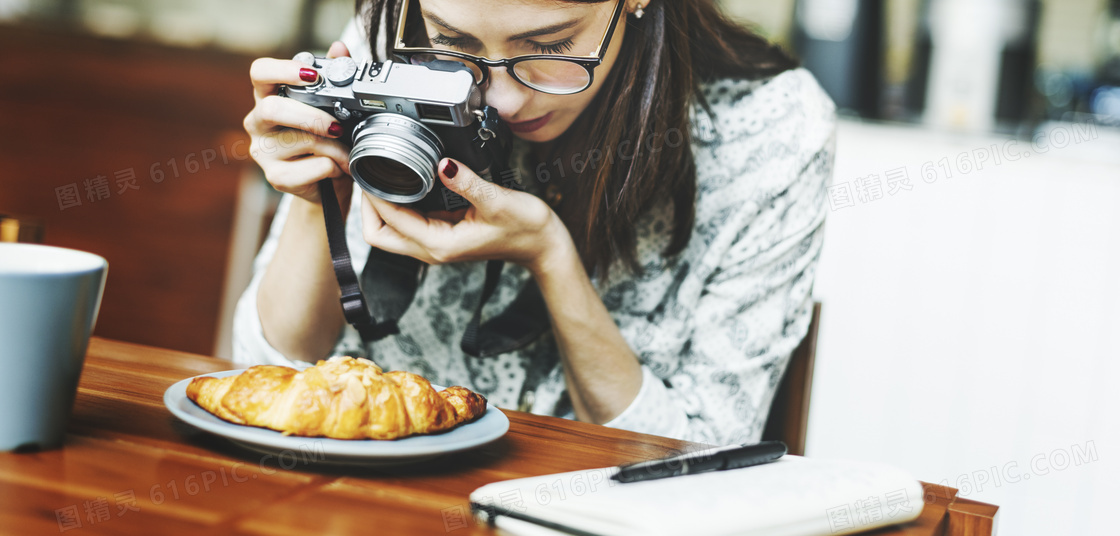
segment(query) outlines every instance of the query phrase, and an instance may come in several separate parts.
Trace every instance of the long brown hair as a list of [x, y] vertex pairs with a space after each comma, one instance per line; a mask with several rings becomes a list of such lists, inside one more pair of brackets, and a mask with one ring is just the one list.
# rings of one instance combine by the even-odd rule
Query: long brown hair
[[[672, 258], [686, 247], [694, 227], [697, 180], [690, 139], [690, 105], [695, 101], [708, 108], [699, 89], [700, 83], [721, 78], [765, 79], [797, 66], [797, 62], [775, 45], [723, 16], [712, 0], [650, 0], [642, 19], [626, 16], [626, 36], [612, 72], [594, 100], [556, 144], [552, 154], [532, 170], [541, 179], [555, 180], [559, 202], [553, 207], [569, 229], [586, 269], [605, 280], [612, 264], [618, 259], [633, 272], [639, 272], [635, 225], [638, 218], [657, 203], [668, 199], [673, 204], [673, 227], [664, 255]], [[402, 0], [356, 0], [357, 12], [366, 14], [371, 50], [379, 50], [380, 21], [387, 21], [386, 50], [392, 50], [393, 26], [399, 16]], [[600, 3], [608, 0], [557, 0], [561, 2]]]

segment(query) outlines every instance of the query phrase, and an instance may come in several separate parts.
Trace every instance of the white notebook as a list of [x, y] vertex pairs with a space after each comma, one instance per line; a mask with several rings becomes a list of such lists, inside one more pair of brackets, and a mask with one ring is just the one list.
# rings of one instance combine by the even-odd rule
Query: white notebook
[[500, 528], [519, 535], [591, 534], [604, 536], [701, 534], [705, 535], [832, 536], [856, 533], [917, 519], [923, 507], [923, 493], [920, 483], [905, 472], [890, 466], [865, 462], [825, 461], [788, 455], [775, 462], [752, 467], [622, 484], [608, 478], [618, 470], [612, 467], [497, 482], [480, 487], [469, 496], [479, 518], [490, 519]]

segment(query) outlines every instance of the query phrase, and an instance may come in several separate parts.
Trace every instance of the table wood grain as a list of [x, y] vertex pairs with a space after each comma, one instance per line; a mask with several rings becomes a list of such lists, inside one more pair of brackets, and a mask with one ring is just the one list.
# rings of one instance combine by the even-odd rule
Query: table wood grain
[[[468, 497], [472, 490], [494, 481], [600, 467], [659, 457], [697, 447], [692, 443], [504, 409], [511, 423], [509, 432], [499, 440], [474, 449], [409, 466], [382, 468], [325, 466], [297, 453], [281, 458], [249, 451], [179, 421], [163, 406], [162, 395], [171, 384], [188, 377], [235, 368], [229, 361], [94, 337], [91, 341], [64, 447], [35, 453], [0, 453], [0, 534], [111, 534], [115, 535], [234, 534], [286, 535], [307, 534], [398, 534], [489, 535], [502, 532], [476, 523], [469, 514]], [[924, 483], [926, 495], [922, 516], [914, 522], [869, 533], [880, 536], [990, 535], [998, 507], [957, 498], [955, 489]]]

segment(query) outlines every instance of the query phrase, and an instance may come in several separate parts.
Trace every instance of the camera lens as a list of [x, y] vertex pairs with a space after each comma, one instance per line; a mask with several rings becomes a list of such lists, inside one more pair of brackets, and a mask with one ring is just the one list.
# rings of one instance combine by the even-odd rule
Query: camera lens
[[416, 173], [402, 163], [382, 157], [374, 156], [368, 156], [355, 163], [359, 170], [359, 174], [363, 177], [372, 177], [376, 178], [377, 189], [389, 194], [397, 196], [409, 196], [417, 193], [421, 184]]
[[366, 191], [389, 201], [399, 203], [411, 203], [424, 198], [435, 185], [437, 164], [442, 157], [443, 146], [438, 137], [425, 125], [406, 116], [390, 113], [380, 113], [367, 118], [355, 128], [354, 144], [350, 154], [350, 172], [355, 181]]

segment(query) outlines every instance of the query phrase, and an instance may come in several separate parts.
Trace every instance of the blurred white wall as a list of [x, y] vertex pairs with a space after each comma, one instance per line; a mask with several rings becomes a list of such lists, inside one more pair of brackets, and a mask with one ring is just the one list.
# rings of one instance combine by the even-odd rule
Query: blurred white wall
[[[809, 456], [882, 461], [904, 467], [918, 479], [959, 488], [962, 496], [1000, 505], [1000, 535], [1111, 535], [1117, 532], [1105, 506], [1120, 502], [1120, 428], [1110, 410], [1119, 409], [1120, 299], [1120, 133], [1086, 125], [1051, 125], [1033, 141], [981, 134], [950, 134], [923, 127], [878, 125], [841, 121], [833, 200], [815, 293], [824, 304], [807, 445]], [[1089, 72], [1099, 63], [1100, 19], [1106, 0], [1043, 0], [1038, 55], [1042, 71]], [[769, 37], [784, 39], [794, 1], [723, 0], [724, 7], [736, 17], [758, 23]], [[896, 81], [908, 71], [907, 30], [892, 27], [887, 58], [889, 79]], [[888, 0], [889, 21], [912, 26], [919, 3], [911, 0]], [[910, 189], [890, 180], [907, 175]]]
[[[833, 200], [815, 293], [824, 304], [808, 436], [808, 456], [876, 460], [900, 465], [919, 479], [960, 488], [962, 496], [1001, 505], [1001, 535], [1115, 535], [1114, 521], [1104, 507], [1120, 500], [1114, 478], [1120, 475], [1120, 434], [1113, 411], [1120, 406], [1120, 281], [1120, 134], [1084, 125], [1059, 125], [1033, 143], [998, 137], [948, 135], [914, 127], [879, 126], [846, 121], [841, 123]], [[887, 177], [909, 176], [910, 191], [898, 184], [893, 195]]]

